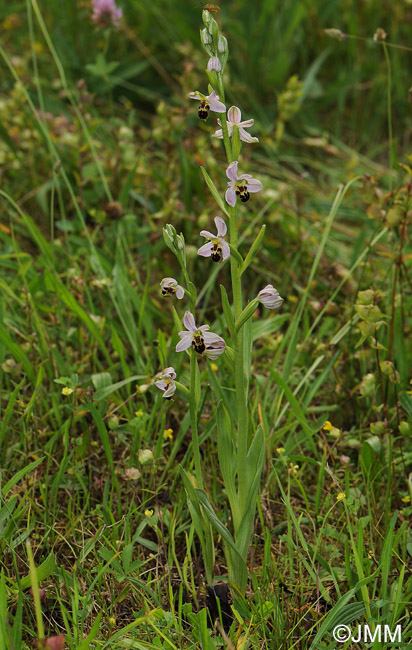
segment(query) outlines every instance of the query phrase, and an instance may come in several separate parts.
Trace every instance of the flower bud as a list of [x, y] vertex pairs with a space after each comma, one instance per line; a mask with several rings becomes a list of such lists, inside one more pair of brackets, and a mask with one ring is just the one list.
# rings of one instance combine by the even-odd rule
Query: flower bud
[[404, 421], [401, 421], [399, 424], [399, 430], [401, 434], [405, 436], [409, 436], [411, 433], [411, 428], [408, 422]]
[[207, 66], [207, 70], [211, 72], [212, 71], [220, 72], [221, 70], [221, 63], [219, 58], [215, 56], [211, 56], [213, 57], [210, 57]]
[[222, 54], [227, 52], [228, 50], [228, 42], [225, 36], [221, 35], [220, 35], [218, 39], [218, 52]]
[[379, 422], [370, 423], [370, 431], [375, 435], [383, 435], [385, 432], [385, 426], [384, 422], [378, 421]]
[[203, 28], [200, 32], [201, 41], [203, 45], [207, 45], [211, 43], [212, 42], [212, 38], [207, 28]]

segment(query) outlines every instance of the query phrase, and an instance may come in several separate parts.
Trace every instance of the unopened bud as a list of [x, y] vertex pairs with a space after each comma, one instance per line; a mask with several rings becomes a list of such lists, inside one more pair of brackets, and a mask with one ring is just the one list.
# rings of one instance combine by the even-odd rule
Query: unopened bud
[[228, 51], [228, 43], [226, 37], [222, 35], [220, 35], [218, 41], [218, 52], [222, 54]]
[[211, 43], [212, 42], [212, 38], [207, 28], [204, 28], [200, 31], [201, 41], [204, 45], [207, 45]]
[[213, 71], [220, 72], [221, 70], [221, 63], [219, 58], [215, 56], [211, 57], [210, 56], [207, 66], [207, 70], [209, 71]]

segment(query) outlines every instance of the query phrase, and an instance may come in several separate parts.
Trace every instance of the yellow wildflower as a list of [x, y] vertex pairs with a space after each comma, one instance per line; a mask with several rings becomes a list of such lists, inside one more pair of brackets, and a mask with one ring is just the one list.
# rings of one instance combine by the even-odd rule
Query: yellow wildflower
[[73, 393], [73, 389], [68, 387], [63, 387], [61, 393], [62, 391], [62, 395], [67, 396], [71, 395]]
[[164, 439], [168, 439], [173, 440], [173, 429], [169, 428], [164, 431], [163, 436]]
[[340, 501], [346, 499], [346, 494], [343, 492], [339, 492], [337, 495], [337, 501]]
[[152, 517], [154, 513], [154, 509], [153, 508], [149, 508], [147, 509], [146, 509], [144, 514], [145, 514], [146, 517]]

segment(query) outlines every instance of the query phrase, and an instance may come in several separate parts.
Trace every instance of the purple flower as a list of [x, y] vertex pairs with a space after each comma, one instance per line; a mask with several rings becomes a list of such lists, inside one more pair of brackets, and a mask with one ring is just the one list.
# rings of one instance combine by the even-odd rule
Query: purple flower
[[231, 162], [226, 170], [226, 174], [229, 180], [227, 189], [225, 194], [225, 198], [228, 204], [235, 207], [237, 197], [238, 195], [242, 202], [247, 202], [250, 197], [250, 193], [255, 193], [260, 191], [263, 187], [261, 182], [253, 177], [249, 174], [243, 174], [238, 177], [238, 161]]
[[208, 231], [204, 230], [200, 232], [200, 236], [207, 238], [209, 241], [198, 249], [198, 254], [205, 257], [211, 257], [214, 262], [219, 262], [223, 259], [224, 261], [230, 254], [230, 248], [224, 237], [227, 231], [227, 227], [223, 219], [217, 216], [214, 220], [217, 230], [217, 236]]
[[192, 347], [198, 354], [207, 356], [210, 360], [215, 360], [218, 356], [224, 352], [226, 343], [223, 338], [216, 334], [208, 331], [210, 326], [204, 324], [197, 329], [193, 314], [187, 311], [184, 316], [183, 321], [186, 330], [178, 332], [180, 340], [176, 347], [176, 351], [180, 352]]
[[260, 291], [257, 297], [260, 302], [268, 309], [275, 309], [280, 307], [283, 301], [278, 292], [271, 284], [267, 284], [265, 288]]
[[219, 100], [219, 97], [214, 90], [210, 95], [206, 96], [196, 90], [195, 92], [190, 92], [189, 97], [200, 102], [198, 110], [198, 114], [199, 118], [204, 120], [207, 119], [210, 110], [217, 113], [224, 113], [226, 110], [225, 104]]
[[166, 399], [170, 399], [174, 394], [176, 390], [176, 385], [174, 381], [176, 377], [176, 373], [173, 367], [167, 367], [164, 371], [157, 374], [154, 379], [154, 383], [159, 389], [163, 391], [163, 397]]
[[[239, 108], [233, 105], [227, 112], [227, 124], [229, 137], [232, 136], [233, 129], [239, 129], [239, 136], [241, 141], [248, 143], [259, 142], [258, 138], [250, 135], [245, 129], [253, 126], [255, 120], [251, 119], [245, 121], [241, 121], [241, 112]], [[222, 129], [218, 129], [213, 136], [222, 139], [223, 135]], [[218, 125], [221, 126], [221, 122], [218, 118]]]
[[162, 279], [160, 284], [161, 288], [161, 292], [163, 296], [170, 296], [175, 294], [178, 299], [183, 299], [185, 291], [178, 283], [174, 278], [168, 277]]
[[93, 0], [93, 8], [92, 21], [101, 27], [106, 28], [113, 26], [114, 27], [118, 27], [123, 16], [123, 11], [116, 6], [115, 0]]

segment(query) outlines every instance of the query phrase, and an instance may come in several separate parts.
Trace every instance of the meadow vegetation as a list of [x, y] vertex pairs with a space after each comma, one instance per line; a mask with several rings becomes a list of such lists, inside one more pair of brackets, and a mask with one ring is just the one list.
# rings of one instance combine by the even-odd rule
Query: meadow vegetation
[[[108, 21], [89, 1], [13, 0], [0, 7], [0, 533], [0, 650], [56, 649], [281, 650], [394, 647], [384, 641], [336, 643], [335, 626], [402, 627], [402, 648], [412, 648], [412, 214], [411, 1], [225, 0], [208, 11], [196, 0], [124, 0]], [[198, 105], [188, 95], [198, 90], [209, 96], [213, 80], [224, 85], [225, 106], [240, 106], [243, 120], [255, 118], [249, 134], [260, 141], [247, 143], [225, 136], [226, 112], [198, 119]], [[225, 201], [228, 164], [239, 158], [239, 170], [255, 175], [263, 189], [235, 208]], [[208, 355], [179, 351], [189, 312], [218, 335]], [[224, 73], [206, 68], [209, 58], [198, 37], [212, 20], [229, 41]], [[230, 256], [217, 259], [197, 254], [208, 230], [226, 240], [216, 215], [230, 223]], [[260, 293], [268, 285], [274, 286], [284, 302]], [[212, 136], [222, 119], [224, 140]], [[171, 278], [186, 290], [181, 296]]]

